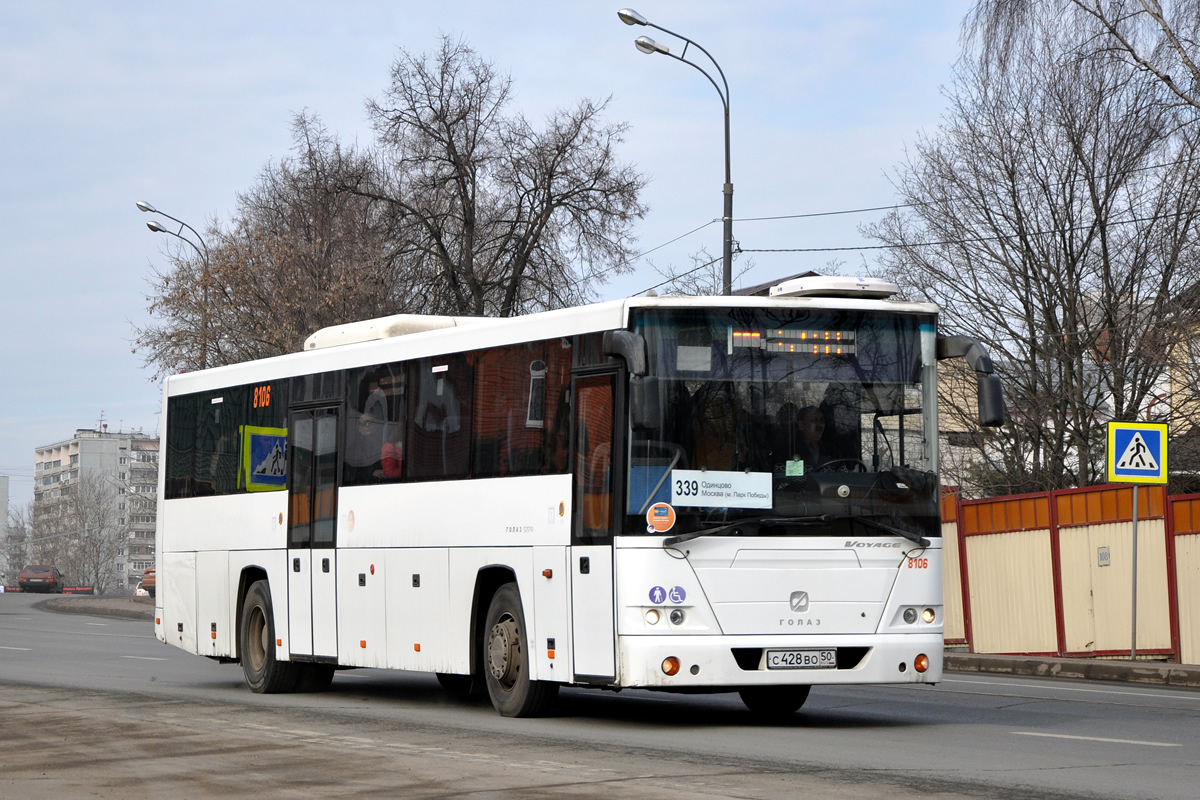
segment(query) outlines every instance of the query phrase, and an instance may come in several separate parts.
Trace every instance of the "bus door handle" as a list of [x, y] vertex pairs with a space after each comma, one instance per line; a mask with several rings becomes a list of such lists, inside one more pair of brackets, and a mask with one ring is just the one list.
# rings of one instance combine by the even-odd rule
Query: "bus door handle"
[[330, 563], [328, 558], [322, 558], [322, 573], [328, 573], [330, 569]]
[[301, 563], [299, 558], [294, 558], [292, 563], [293, 571], [299, 573], [301, 570]]
[[586, 556], [580, 556], [580, 574], [590, 574], [590, 558]]

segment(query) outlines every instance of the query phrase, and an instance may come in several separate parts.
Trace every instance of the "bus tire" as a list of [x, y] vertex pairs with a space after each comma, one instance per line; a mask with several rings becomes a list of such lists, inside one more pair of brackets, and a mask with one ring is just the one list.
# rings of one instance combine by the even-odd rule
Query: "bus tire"
[[299, 675], [296, 663], [276, 660], [273, 608], [269, 586], [266, 580], [259, 580], [251, 585], [245, 596], [240, 634], [239, 649], [243, 670], [247, 684], [256, 693], [280, 693], [293, 691]]
[[558, 692], [558, 683], [529, 680], [530, 652], [520, 595], [515, 583], [506, 583], [499, 588], [493, 597], [485, 620], [483, 649], [487, 690], [493, 705], [503, 717], [532, 717], [544, 715], [552, 708]]
[[782, 718], [792, 715], [802, 707], [808, 698], [811, 687], [807, 685], [746, 687], [739, 691], [739, 695], [747, 708], [756, 715], [769, 718]]

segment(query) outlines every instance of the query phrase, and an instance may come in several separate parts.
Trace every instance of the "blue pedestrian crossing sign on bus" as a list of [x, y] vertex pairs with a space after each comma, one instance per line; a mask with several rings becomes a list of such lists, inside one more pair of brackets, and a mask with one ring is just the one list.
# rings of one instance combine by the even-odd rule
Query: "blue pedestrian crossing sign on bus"
[[1128, 483], [1167, 484], [1167, 425], [1162, 423], [1108, 422], [1107, 477], [1109, 482]]

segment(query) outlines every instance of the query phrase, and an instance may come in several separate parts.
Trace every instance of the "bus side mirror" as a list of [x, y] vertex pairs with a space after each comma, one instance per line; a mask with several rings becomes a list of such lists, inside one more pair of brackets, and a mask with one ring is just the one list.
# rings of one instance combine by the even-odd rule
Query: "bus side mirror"
[[983, 427], [1000, 427], [1006, 423], [1006, 415], [1001, 378], [994, 374], [994, 368], [990, 357], [982, 345], [975, 340], [965, 336], [946, 336], [938, 335], [937, 340], [937, 360], [943, 360], [949, 358], [964, 358], [977, 375], [977, 390], [978, 424]]
[[983, 427], [1002, 427], [1006, 421], [1005, 405], [1001, 379], [996, 374], [977, 374], [978, 424]]
[[662, 424], [662, 413], [658, 381], [657, 377], [640, 377], [632, 374], [629, 379], [629, 405], [632, 429], [638, 431], [656, 431], [660, 429]]

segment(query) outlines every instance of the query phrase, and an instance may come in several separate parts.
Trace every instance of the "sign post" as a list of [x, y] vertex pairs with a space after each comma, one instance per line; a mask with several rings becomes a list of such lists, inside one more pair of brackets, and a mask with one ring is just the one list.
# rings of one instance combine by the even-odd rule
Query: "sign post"
[[1133, 484], [1132, 518], [1132, 603], [1131, 658], [1136, 660], [1138, 541], [1137, 537], [1138, 509], [1138, 484], [1150, 484], [1165, 485], [1167, 481], [1167, 425], [1162, 423], [1110, 422], [1107, 426], [1107, 477], [1109, 482]]

